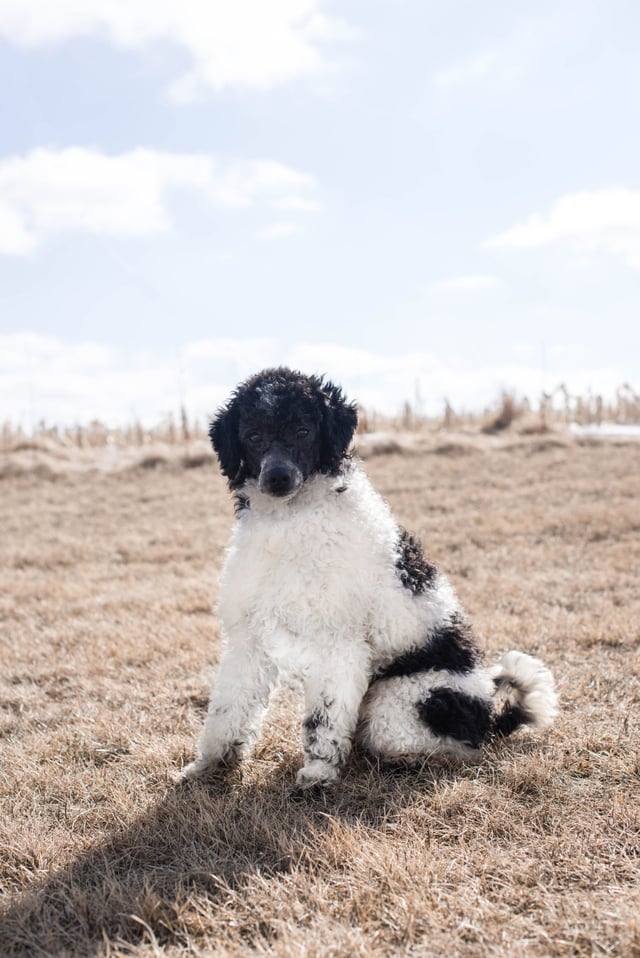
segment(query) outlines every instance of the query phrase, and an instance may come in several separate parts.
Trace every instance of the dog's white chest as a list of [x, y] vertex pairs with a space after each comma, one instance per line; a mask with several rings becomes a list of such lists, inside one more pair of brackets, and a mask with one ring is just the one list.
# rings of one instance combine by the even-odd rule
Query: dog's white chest
[[257, 499], [250, 512], [242, 516], [235, 530], [227, 556], [221, 582], [219, 614], [225, 634], [247, 631], [285, 670], [299, 672], [318, 666], [317, 657], [366, 642], [374, 656], [387, 654], [399, 629], [411, 637], [418, 626], [418, 609], [400, 585], [394, 570], [394, 551], [397, 529], [384, 502], [375, 494], [362, 474], [351, 475], [353, 485], [343, 495], [334, 491], [327, 476], [311, 481], [297, 500], [289, 505]]
[[339, 493], [327, 494], [327, 481], [323, 476], [324, 492], [319, 483], [304, 493], [300, 500], [289, 505], [257, 502], [255, 512], [242, 517], [236, 528], [224, 568], [220, 612], [224, 622], [245, 620], [268, 641], [269, 633], [277, 634], [281, 629], [295, 636], [328, 636], [356, 627], [363, 628], [370, 612], [375, 581], [371, 574], [372, 551], [377, 547], [361, 517]]
[[354, 593], [353, 580], [357, 573], [356, 557], [341, 530], [317, 528], [310, 530], [303, 517], [293, 516], [285, 520], [251, 517], [250, 529], [240, 530], [229, 553], [224, 573], [225, 588], [235, 599], [237, 606], [236, 612], [250, 618], [262, 631], [274, 624], [296, 634], [304, 633], [313, 627], [314, 619], [326, 623], [326, 608], [350, 609], [353, 614], [353, 601], [359, 601]]

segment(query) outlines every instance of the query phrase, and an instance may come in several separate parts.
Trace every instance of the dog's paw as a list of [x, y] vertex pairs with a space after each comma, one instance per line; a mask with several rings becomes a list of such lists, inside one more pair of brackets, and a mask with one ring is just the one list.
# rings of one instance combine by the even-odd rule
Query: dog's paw
[[212, 775], [222, 774], [236, 764], [237, 760], [235, 756], [231, 756], [227, 759], [219, 759], [206, 756], [201, 756], [183, 768], [174, 772], [172, 776], [173, 780], [176, 784], [196, 780], [203, 779]]
[[202, 778], [216, 768], [218, 764], [206, 758], [200, 757], [187, 765], [181, 769], [174, 771], [171, 776], [174, 783], [178, 784]]
[[296, 791], [300, 793], [311, 790], [316, 791], [332, 786], [337, 780], [339, 776], [339, 771], [335, 766], [329, 765], [319, 760], [315, 760], [302, 767], [298, 772], [296, 778]]
[[202, 754], [182, 769], [175, 772], [172, 777], [174, 782], [179, 783], [215, 776], [221, 776], [233, 770], [243, 759], [244, 753], [241, 748], [233, 746], [223, 754]]

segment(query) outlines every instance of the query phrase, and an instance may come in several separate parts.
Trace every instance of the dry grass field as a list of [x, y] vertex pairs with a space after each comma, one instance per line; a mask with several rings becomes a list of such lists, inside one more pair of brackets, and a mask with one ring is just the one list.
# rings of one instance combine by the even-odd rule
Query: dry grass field
[[343, 781], [326, 797], [294, 801], [289, 793], [300, 761], [298, 699], [284, 692], [273, 707], [264, 740], [251, 761], [217, 781], [174, 786], [170, 773], [191, 758], [219, 645], [213, 606], [222, 554], [232, 521], [231, 503], [212, 459], [201, 451], [85, 452], [24, 446], [3, 454], [0, 466], [0, 743], [0, 890], [0, 955], [68, 956], [357, 956], [640, 955], [640, 441], [575, 441], [561, 434], [522, 437], [439, 435], [367, 458], [366, 469], [403, 524], [421, 536], [429, 554], [447, 570], [483, 639], [490, 660], [511, 646], [540, 655], [557, 674], [563, 709], [556, 727], [538, 736], [515, 735], [472, 766], [378, 767], [361, 754], [353, 755]]

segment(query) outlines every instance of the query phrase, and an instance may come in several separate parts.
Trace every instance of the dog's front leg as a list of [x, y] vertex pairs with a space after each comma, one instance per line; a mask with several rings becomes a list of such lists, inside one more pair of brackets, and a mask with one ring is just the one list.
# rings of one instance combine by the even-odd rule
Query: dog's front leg
[[305, 679], [305, 716], [302, 728], [304, 763], [297, 776], [297, 786], [303, 790], [318, 786], [326, 786], [335, 782], [350, 751], [357, 722], [360, 705], [368, 686], [368, 654], [365, 648], [359, 649], [351, 647], [347, 652], [326, 657]]
[[258, 737], [262, 721], [276, 676], [275, 668], [258, 644], [248, 636], [231, 634], [223, 655], [212, 687], [205, 724], [199, 740], [197, 759], [182, 770], [181, 777], [185, 779], [195, 778], [220, 764], [233, 764], [243, 757]]

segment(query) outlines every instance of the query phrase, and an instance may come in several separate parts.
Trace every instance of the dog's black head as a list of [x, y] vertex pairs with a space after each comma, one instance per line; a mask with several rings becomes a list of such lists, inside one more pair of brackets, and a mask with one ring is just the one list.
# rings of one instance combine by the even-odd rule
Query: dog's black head
[[260, 491], [276, 497], [288, 497], [297, 492], [304, 480], [314, 473], [337, 474], [356, 427], [357, 417], [355, 406], [346, 401], [340, 388], [316, 376], [308, 376], [284, 367], [262, 371], [240, 385], [212, 422], [209, 435], [231, 489], [239, 489], [248, 478], [257, 480]]

